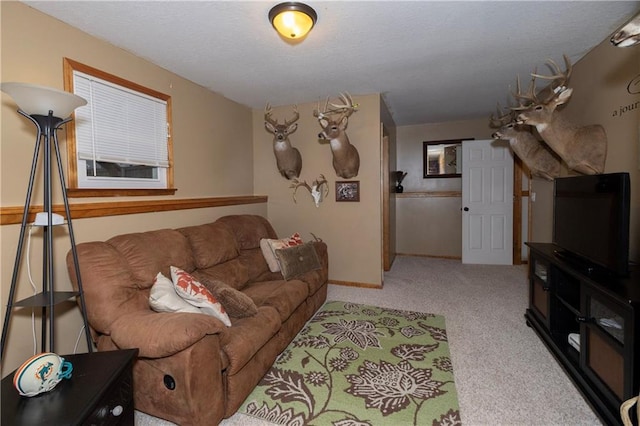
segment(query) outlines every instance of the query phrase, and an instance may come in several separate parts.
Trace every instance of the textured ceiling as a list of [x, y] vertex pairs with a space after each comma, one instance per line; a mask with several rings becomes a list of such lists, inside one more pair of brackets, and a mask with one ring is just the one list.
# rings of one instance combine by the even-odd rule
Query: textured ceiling
[[354, 95], [381, 93], [390, 109], [397, 125], [420, 124], [485, 117], [494, 110], [496, 101], [504, 102], [517, 74], [524, 76], [551, 57], [560, 63], [564, 52], [574, 63], [640, 10], [640, 1], [538, 1], [534, 2], [454, 1], [306, 1], [318, 13], [318, 22], [305, 41], [296, 45], [286, 44], [271, 28], [267, 15], [277, 1], [25, 1], [28, 5], [242, 104], [262, 109], [267, 101], [275, 106], [318, 101], [346, 90]]

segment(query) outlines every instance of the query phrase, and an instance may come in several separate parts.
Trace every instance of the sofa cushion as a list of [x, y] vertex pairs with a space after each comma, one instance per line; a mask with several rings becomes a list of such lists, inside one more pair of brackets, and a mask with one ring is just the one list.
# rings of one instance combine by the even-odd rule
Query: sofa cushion
[[273, 307], [265, 306], [258, 308], [257, 314], [253, 316], [236, 320], [233, 326], [221, 332], [220, 337], [220, 345], [226, 357], [223, 361], [223, 368], [226, 368], [226, 375], [232, 375], [244, 367], [251, 358], [280, 330], [281, 322], [279, 314]]
[[208, 314], [217, 318], [230, 328], [231, 324], [229, 317], [221, 304], [206, 287], [196, 280], [193, 276], [181, 269], [171, 266], [171, 273], [172, 279], [176, 293], [189, 303], [201, 309], [202, 313]]
[[185, 236], [176, 230], [165, 229], [161, 230], [127, 234], [114, 237], [106, 241], [123, 255], [133, 274], [137, 286], [142, 289], [151, 287], [158, 272], [162, 273], [166, 276], [170, 276], [170, 266], [175, 266], [187, 271], [192, 271], [195, 265], [189, 243]]
[[287, 280], [297, 277], [309, 271], [322, 269], [321, 268], [320, 262], [314, 247], [313, 242], [305, 244], [275, 250], [276, 256], [280, 264], [283, 277]]
[[239, 290], [243, 288], [249, 279], [248, 271], [239, 258], [236, 258], [208, 268], [198, 270], [199, 277], [203, 279], [203, 274], [207, 280], [219, 280], [232, 287]]
[[252, 282], [255, 281], [262, 281], [277, 280], [282, 278], [281, 272], [271, 272], [268, 266], [260, 248], [242, 250], [238, 260], [246, 267], [248, 274], [248, 281]]
[[257, 312], [257, 307], [251, 298], [243, 293], [231, 287], [222, 281], [210, 278], [207, 274], [203, 274], [196, 270], [192, 275], [202, 283], [218, 299], [225, 309], [228, 314], [231, 318], [242, 318], [255, 315]]
[[194, 306], [186, 301], [180, 296], [176, 292], [172, 281], [160, 273], [158, 273], [154, 282], [150, 290], [149, 300], [149, 304], [154, 311], [159, 312], [175, 312], [198, 313], [202, 313], [198, 307]]
[[265, 306], [270, 306], [276, 309], [280, 316], [282, 322], [286, 321], [289, 317], [305, 300], [309, 294], [307, 284], [298, 280], [285, 281], [285, 280], [270, 281], [249, 283], [242, 291], [251, 298], [258, 307]]
[[218, 223], [224, 223], [231, 229], [236, 239], [241, 250], [258, 248], [262, 238], [269, 238], [276, 239], [277, 235], [269, 222], [264, 217], [256, 215], [230, 215], [222, 217], [215, 222]]
[[[127, 266], [127, 261], [124, 256], [108, 243], [104, 242], [88, 242], [77, 245], [77, 251], [79, 262], [80, 274], [83, 281], [83, 289], [88, 319], [92, 329], [103, 334], [111, 334], [111, 325], [124, 313], [139, 311], [149, 311], [148, 293], [141, 291], [134, 281], [133, 273]], [[72, 251], [67, 253], [67, 267], [69, 271], [74, 271]], [[78, 289], [75, 273], [70, 273], [69, 276], [75, 289]]]
[[234, 235], [227, 225], [218, 222], [207, 224], [182, 228], [177, 230], [187, 237], [192, 250], [196, 268], [201, 269], [207, 268], [235, 258], [239, 255], [238, 245]]

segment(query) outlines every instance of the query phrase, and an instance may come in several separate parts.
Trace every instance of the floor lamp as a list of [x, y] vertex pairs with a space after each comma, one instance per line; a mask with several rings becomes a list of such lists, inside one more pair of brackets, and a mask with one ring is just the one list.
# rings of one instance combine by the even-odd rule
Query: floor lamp
[[[14, 307], [42, 307], [42, 336], [41, 351], [46, 352], [47, 333], [49, 337], [49, 352], [55, 352], [54, 337], [54, 309], [56, 305], [78, 296], [82, 313], [85, 333], [89, 352], [93, 351], [85, 306], [74, 235], [57, 135], [57, 130], [66, 123], [72, 120], [71, 113], [77, 108], [86, 104], [86, 100], [74, 94], [42, 86], [24, 83], [1, 83], [0, 90], [11, 96], [18, 106], [18, 113], [29, 119], [36, 126], [37, 132], [34, 152], [13, 272], [0, 345], [0, 357], [4, 357], [5, 346], [11, 314]], [[15, 292], [22, 258], [25, 234], [28, 224], [29, 210], [39, 158], [42, 153], [43, 159], [44, 198], [43, 227], [43, 265], [42, 292], [30, 297], [14, 303]], [[55, 222], [52, 201], [52, 162], [51, 155], [55, 152], [72, 252], [78, 289], [76, 293], [55, 291], [53, 244], [53, 226], [65, 224]], [[48, 334], [47, 331], [47, 312], [48, 314]]]

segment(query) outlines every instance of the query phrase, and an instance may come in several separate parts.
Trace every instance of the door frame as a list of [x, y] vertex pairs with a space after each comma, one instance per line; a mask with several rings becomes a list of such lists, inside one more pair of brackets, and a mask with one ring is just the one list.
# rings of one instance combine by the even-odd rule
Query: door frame
[[[392, 228], [396, 228], [391, 223], [391, 208], [395, 208], [395, 204], [391, 201], [392, 184], [390, 177], [391, 170], [391, 163], [389, 133], [381, 121], [380, 130], [381, 158], [381, 197], [382, 201], [381, 205], [382, 229], [382, 258], [383, 272], [389, 271], [395, 259], [395, 244], [392, 244], [392, 238], [396, 238]], [[392, 218], [395, 220], [395, 213]]]

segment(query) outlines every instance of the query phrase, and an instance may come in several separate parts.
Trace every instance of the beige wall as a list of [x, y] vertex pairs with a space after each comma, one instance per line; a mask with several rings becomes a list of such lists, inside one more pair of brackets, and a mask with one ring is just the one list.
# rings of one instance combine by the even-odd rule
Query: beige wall
[[[62, 60], [67, 57], [135, 82], [172, 96], [176, 196], [161, 199], [247, 195], [253, 195], [253, 135], [251, 110], [111, 45], [105, 43], [17, 2], [1, 2], [1, 80], [28, 82], [63, 89]], [[16, 113], [16, 105], [10, 97], [3, 94], [1, 99], [0, 180], [0, 203], [2, 207], [22, 206], [24, 202], [35, 137], [35, 126]], [[208, 222], [226, 214], [244, 213], [267, 214], [266, 203], [232, 207], [213, 208], [75, 220], [74, 229], [77, 242], [105, 239], [116, 234], [154, 229], [177, 227]], [[13, 314], [3, 365], [3, 375], [11, 371], [33, 353], [29, 309], [16, 309]], [[2, 285], [2, 318], [6, 307], [19, 231], [18, 225], [0, 226], [0, 278]], [[72, 303], [57, 306], [57, 332], [56, 351], [63, 354], [72, 352], [82, 323], [79, 311]], [[55, 239], [56, 290], [70, 290], [70, 285], [63, 259], [70, 246], [66, 232], [58, 228]], [[34, 232], [31, 250], [31, 267], [36, 283], [41, 275], [41, 232]], [[24, 265], [21, 269], [16, 300], [30, 296], [31, 290]], [[34, 196], [34, 204], [42, 204], [42, 184], [40, 176]], [[56, 188], [54, 203], [61, 203], [60, 191]], [[70, 203], [98, 201], [89, 199], [72, 199]], [[62, 149], [66, 146], [64, 132], [60, 132]], [[79, 351], [86, 351], [85, 341], [81, 338]], [[117, 201], [123, 199], [112, 198], [99, 201]], [[36, 328], [39, 334], [40, 327], [38, 320]]]
[[488, 126], [488, 118], [471, 120], [404, 126], [397, 127], [397, 161], [399, 169], [409, 173], [403, 182], [405, 192], [461, 190], [461, 178], [423, 178], [423, 142], [454, 139], [490, 139], [492, 131]]
[[[420, 197], [412, 198], [398, 197], [396, 201], [396, 248], [398, 253], [407, 254], [452, 257], [460, 258], [462, 254], [462, 234], [461, 197]], [[488, 126], [488, 118], [474, 120], [406, 126], [398, 126], [397, 131], [397, 166], [399, 170], [407, 171], [408, 175], [403, 182], [405, 196], [409, 196], [411, 192], [438, 191], [461, 191], [461, 178], [423, 178], [423, 141], [458, 139], [490, 139], [492, 131]]]
[[[258, 160], [254, 166], [254, 186], [256, 193], [269, 195], [268, 208], [269, 219], [280, 236], [286, 236], [298, 231], [305, 240], [311, 239], [311, 233], [324, 240], [330, 248], [329, 255], [330, 260], [329, 275], [330, 280], [366, 284], [381, 285], [382, 266], [381, 259], [382, 241], [380, 173], [381, 152], [380, 147], [380, 95], [359, 96], [352, 94], [355, 103], [359, 104], [358, 110], [350, 117], [347, 132], [351, 143], [358, 149], [360, 157], [360, 168], [358, 176], [352, 179], [360, 181], [360, 202], [335, 202], [335, 181], [344, 179], [337, 177], [332, 166], [332, 155], [328, 145], [319, 143], [317, 136], [321, 128], [312, 113], [317, 103], [309, 103], [298, 105], [300, 116], [297, 131], [290, 136], [291, 143], [301, 152], [303, 164], [300, 179], [310, 183], [322, 173], [328, 181], [330, 193], [317, 209], [306, 189], [297, 190], [297, 204], [292, 199], [291, 182], [282, 177], [277, 170], [272, 144], [273, 136], [264, 129], [264, 110], [253, 110], [254, 156]], [[273, 108], [273, 117], [282, 121], [292, 115], [292, 106]]]
[[[640, 77], [640, 47], [618, 48], [611, 45], [607, 38], [600, 44], [574, 65], [570, 85], [573, 89], [572, 98], [565, 107], [566, 114], [574, 122], [581, 125], [598, 124], [602, 125], [607, 133], [608, 145], [605, 173], [616, 172], [630, 172], [632, 197], [631, 206], [630, 259], [638, 262], [640, 258], [640, 161], [639, 153], [640, 95], [637, 82]], [[535, 186], [538, 201], [534, 204], [533, 227], [537, 241], [550, 241], [552, 226], [552, 185], [538, 183]], [[626, 89], [629, 85], [633, 85], [633, 94]]]

